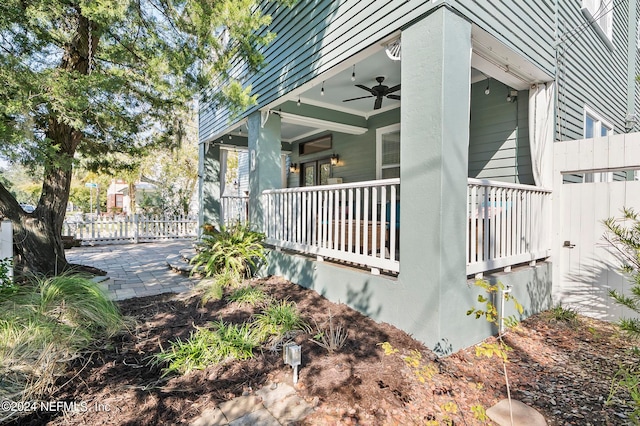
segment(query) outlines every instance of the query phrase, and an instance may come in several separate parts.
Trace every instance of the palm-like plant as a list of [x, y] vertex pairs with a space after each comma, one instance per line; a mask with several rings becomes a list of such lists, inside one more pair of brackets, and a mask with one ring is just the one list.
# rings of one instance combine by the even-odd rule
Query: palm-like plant
[[263, 244], [265, 238], [264, 234], [251, 230], [248, 224], [237, 224], [224, 228], [223, 226], [220, 231], [205, 227], [205, 233], [197, 247], [196, 254], [190, 262], [194, 265], [193, 272], [200, 271], [208, 277], [223, 273], [229, 274], [239, 283], [242, 279], [251, 276], [252, 270], [257, 268], [258, 263], [266, 260]]

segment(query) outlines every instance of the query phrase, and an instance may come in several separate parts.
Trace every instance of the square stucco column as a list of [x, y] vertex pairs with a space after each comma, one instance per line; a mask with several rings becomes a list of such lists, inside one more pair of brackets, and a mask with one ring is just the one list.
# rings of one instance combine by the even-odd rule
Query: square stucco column
[[248, 118], [249, 177], [249, 220], [253, 229], [264, 231], [264, 209], [262, 196], [262, 191], [269, 189], [278, 189], [282, 187], [281, 168], [281, 120], [278, 114], [270, 114], [267, 120], [263, 122], [261, 115], [258, 111]]
[[212, 143], [203, 143], [199, 145], [199, 188], [201, 204], [199, 212], [199, 236], [202, 230], [201, 226], [205, 223], [212, 224], [218, 228], [221, 225], [220, 220], [221, 197], [220, 190], [220, 147]]
[[440, 7], [431, 14], [402, 32], [401, 155], [401, 224], [400, 235], [401, 253], [399, 278], [406, 292], [406, 305], [400, 308], [411, 318], [410, 330], [419, 338], [440, 353], [446, 353], [469, 343], [464, 342], [465, 313], [472, 304], [466, 282], [466, 259], [465, 255], [467, 222], [466, 218], [470, 100], [471, 24], [446, 7]]

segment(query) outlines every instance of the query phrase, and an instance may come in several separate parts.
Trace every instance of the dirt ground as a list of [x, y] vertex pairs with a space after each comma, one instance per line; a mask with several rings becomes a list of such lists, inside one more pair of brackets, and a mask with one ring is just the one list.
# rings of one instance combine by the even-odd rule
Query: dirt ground
[[[371, 425], [400, 425], [427, 424], [472, 425], [493, 424], [481, 416], [484, 410], [507, 396], [500, 360], [476, 357], [473, 347], [440, 360], [428, 349], [405, 333], [387, 324], [375, 322], [342, 304], [331, 303], [316, 293], [275, 277], [251, 282], [277, 298], [295, 301], [307, 323], [325, 325], [330, 312], [336, 324], [341, 324], [350, 331], [346, 346], [333, 354], [309, 341], [313, 334], [301, 333], [294, 338], [304, 349], [297, 392], [316, 408], [303, 424], [311, 425], [352, 424]], [[284, 365], [280, 354], [266, 349], [249, 361], [235, 361], [180, 376], [174, 375], [162, 378], [162, 370], [149, 366], [149, 357], [177, 338], [187, 339], [194, 328], [219, 319], [229, 322], [241, 322], [249, 319], [254, 310], [220, 300], [201, 306], [199, 298], [182, 295], [162, 295], [119, 302], [123, 313], [137, 321], [131, 330], [98, 345], [81, 359], [74, 360], [69, 372], [57, 382], [61, 387], [51, 400], [82, 401], [89, 407], [85, 412], [53, 415], [35, 413], [18, 424], [79, 425], [152, 425], [189, 424], [205, 410], [237, 396], [250, 394], [271, 381], [292, 383], [292, 369]], [[631, 350], [634, 344], [610, 324], [582, 317], [575, 323], [555, 321], [547, 312], [528, 319], [507, 335], [506, 341], [514, 349], [509, 354], [508, 371], [512, 396], [538, 409], [551, 425], [619, 425], [628, 423], [629, 410], [618, 397], [607, 404], [613, 377], [621, 365], [638, 365], [638, 353]]]

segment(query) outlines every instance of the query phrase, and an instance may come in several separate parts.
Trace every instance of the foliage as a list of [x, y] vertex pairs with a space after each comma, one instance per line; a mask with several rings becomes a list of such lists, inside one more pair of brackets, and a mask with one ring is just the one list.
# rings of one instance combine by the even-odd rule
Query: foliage
[[237, 303], [240, 305], [248, 305], [254, 307], [269, 301], [269, 297], [261, 288], [249, 286], [242, 286], [244, 287], [237, 288], [232, 294], [228, 296], [228, 301]]
[[419, 381], [419, 382], [424, 384], [427, 380], [431, 380], [436, 373], [438, 372], [438, 368], [431, 362], [424, 363], [422, 359], [422, 354], [418, 351], [414, 349], [410, 351], [409, 355], [404, 356], [403, 359], [405, 363], [412, 371], [415, 376]]
[[559, 322], [565, 322], [569, 323], [574, 324], [578, 321], [578, 312], [574, 308], [568, 307], [563, 307], [561, 302], [548, 311], [548, 315], [552, 321]]
[[140, 168], [142, 180], [154, 184], [157, 189], [153, 202], [148, 205], [160, 211], [156, 214], [176, 216], [190, 214], [191, 201], [194, 195], [198, 178], [198, 158], [196, 125], [191, 118], [191, 125], [185, 136], [185, 142], [179, 147], [170, 150], [161, 148], [152, 150], [142, 162]]
[[335, 326], [333, 322], [333, 317], [329, 311], [328, 329], [322, 328], [316, 323], [316, 333], [311, 341], [326, 349], [331, 354], [340, 349], [345, 345], [349, 335], [348, 331], [340, 324]]
[[634, 425], [640, 425], [640, 372], [637, 367], [620, 367], [620, 368], [612, 380], [612, 383], [609, 396], [606, 403], [610, 405], [617, 394], [623, 393], [626, 397], [628, 394], [627, 401], [620, 401], [623, 405], [625, 404], [630, 407], [631, 411], [630, 415], [630, 419]]
[[[128, 158], [137, 157], [155, 146], [179, 146], [185, 135], [185, 118], [196, 96], [203, 102], [214, 106], [227, 105], [234, 115], [256, 103], [257, 95], [234, 76], [239, 64], [250, 73], [259, 71], [263, 62], [262, 49], [276, 36], [267, 29], [272, 19], [262, 11], [262, 3], [254, 0], [139, 0], [65, 1], [10, 0], [0, 2], [0, 116], [0, 158], [40, 168], [43, 172], [37, 216], [33, 227], [24, 226], [25, 235], [18, 258], [26, 271], [50, 273], [67, 262], [59, 240], [69, 192], [72, 169], [79, 161], [92, 170], [108, 170], [113, 162], [120, 160], [111, 153], [124, 153]], [[26, 220], [14, 198], [0, 182], [0, 211], [12, 220], [17, 229]], [[48, 256], [30, 257], [28, 251], [35, 251], [36, 244]], [[37, 230], [46, 230], [46, 236], [36, 235]]]
[[484, 290], [487, 295], [480, 294], [477, 299], [479, 303], [484, 304], [482, 308], [472, 307], [467, 311], [466, 315], [475, 315], [476, 319], [484, 318], [499, 329], [498, 339], [496, 343], [484, 342], [476, 346], [476, 356], [480, 357], [484, 356], [490, 358], [496, 357], [500, 360], [502, 364], [510, 410], [511, 421], [513, 424], [513, 413], [511, 407], [511, 400], [509, 380], [507, 368], [508, 358], [508, 353], [512, 349], [503, 341], [503, 328], [505, 325], [509, 328], [518, 324], [516, 316], [504, 317], [503, 313], [499, 313], [495, 301], [498, 297], [502, 297], [505, 303], [511, 301], [518, 313], [523, 314], [523, 307], [511, 294], [508, 287], [506, 287], [500, 281], [493, 285], [485, 280], [476, 280], [475, 285]]
[[75, 275], [62, 275], [51, 278], [37, 278], [22, 284], [9, 293], [3, 293], [0, 303], [0, 359], [0, 398], [17, 400], [41, 397], [51, 392], [57, 377], [63, 371], [65, 362], [76, 357], [96, 338], [110, 336], [119, 331], [125, 324], [116, 306], [97, 285], [87, 278]]
[[238, 285], [242, 279], [251, 275], [251, 268], [257, 268], [257, 262], [262, 262], [266, 260], [262, 243], [265, 238], [264, 234], [251, 230], [248, 224], [236, 224], [229, 227], [223, 227], [219, 232], [214, 229], [209, 232], [205, 226], [205, 232], [197, 247], [197, 253], [190, 262], [194, 267], [193, 272], [202, 272], [208, 277], [221, 273], [230, 274], [229, 284]]
[[294, 302], [283, 301], [275, 302], [266, 307], [262, 312], [256, 315], [253, 324], [257, 334], [262, 342], [271, 337], [277, 341], [293, 332], [306, 329], [307, 325], [300, 315]]
[[217, 275], [210, 279], [201, 280], [197, 287], [198, 289], [203, 291], [201, 298], [201, 301], [203, 305], [211, 301], [216, 301], [222, 299], [224, 292], [224, 288], [226, 284], [227, 275], [223, 273]]
[[[622, 219], [609, 218], [604, 221], [605, 231], [604, 238], [620, 256], [622, 263], [621, 268], [631, 282], [631, 287], [628, 295], [621, 293], [616, 290], [610, 290], [609, 294], [617, 304], [624, 306], [637, 314], [640, 314], [640, 218], [637, 212], [630, 208], [624, 208]], [[622, 318], [619, 323], [621, 328], [634, 338], [640, 337], [640, 318]]]
[[13, 282], [9, 274], [11, 270], [12, 266], [12, 258], [5, 258], [0, 260], [0, 289], [12, 286]]
[[177, 340], [171, 343], [171, 347], [158, 353], [151, 362], [155, 364], [165, 363], [169, 365], [163, 371], [163, 376], [175, 372], [185, 374], [194, 369], [203, 369], [212, 364], [217, 364], [230, 359], [246, 360], [253, 357], [253, 350], [259, 345], [259, 341], [248, 323], [239, 325], [226, 323], [221, 320], [206, 328], [197, 328], [196, 332], [193, 332], [187, 341]]

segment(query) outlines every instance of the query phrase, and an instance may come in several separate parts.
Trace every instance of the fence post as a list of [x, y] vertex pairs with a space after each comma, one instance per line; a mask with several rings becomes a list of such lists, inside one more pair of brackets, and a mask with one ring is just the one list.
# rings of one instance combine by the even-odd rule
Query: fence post
[[8, 258], [12, 261], [9, 266], [7, 277], [8, 277], [10, 281], [13, 281], [13, 237], [12, 222], [9, 220], [3, 220], [0, 225], [0, 259]]
[[133, 222], [134, 242], [136, 245], [139, 241], [139, 225], [138, 214], [134, 214], [133, 217]]

